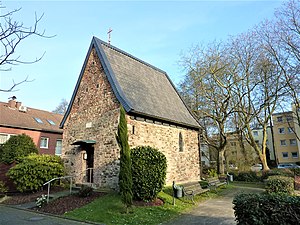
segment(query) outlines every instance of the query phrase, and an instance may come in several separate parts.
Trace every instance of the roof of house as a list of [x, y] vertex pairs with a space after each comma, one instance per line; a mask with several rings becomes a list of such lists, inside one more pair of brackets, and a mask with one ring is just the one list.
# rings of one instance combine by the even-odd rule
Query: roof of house
[[[165, 72], [129, 54], [95, 37], [93, 37], [86, 59], [84, 66], [86, 65], [88, 57], [93, 47], [95, 49], [115, 95], [126, 111], [128, 113], [148, 117], [175, 124], [181, 125], [198, 129], [200, 127], [197, 121], [178, 93], [175, 87]], [[83, 70], [82, 70], [73, 94], [69, 107], [61, 124], [62, 127], [69, 114], [81, 80], [83, 75]]]
[[30, 130], [36, 130], [46, 132], [50, 132], [61, 133], [64, 131], [58, 127], [63, 117], [62, 115], [50, 112], [23, 106], [22, 110], [18, 110], [20, 109], [15, 107], [11, 108], [9, 107], [8, 103], [0, 102], [0, 126], [5, 127], [9, 127]]

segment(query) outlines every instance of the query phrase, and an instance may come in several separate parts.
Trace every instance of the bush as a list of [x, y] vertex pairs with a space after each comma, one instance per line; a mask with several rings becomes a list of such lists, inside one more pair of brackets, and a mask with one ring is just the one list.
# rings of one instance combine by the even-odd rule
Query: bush
[[272, 194], [240, 194], [235, 197], [233, 201], [235, 213], [237, 224], [244, 225], [262, 225], [284, 224], [286, 225], [299, 224], [300, 212], [300, 197], [295, 196]]
[[289, 194], [293, 193], [294, 189], [294, 179], [290, 177], [278, 176], [271, 176], [267, 179], [266, 188], [267, 193], [284, 193]]
[[21, 162], [13, 167], [8, 171], [8, 175], [13, 181], [16, 185], [17, 189], [22, 192], [28, 190], [35, 191], [42, 187], [44, 183], [48, 181], [53, 178], [63, 176], [64, 172], [64, 169], [62, 161], [59, 156], [45, 155], [40, 155], [32, 154], [23, 158]]
[[31, 153], [38, 153], [38, 150], [31, 137], [27, 136], [29, 135], [22, 134], [22, 135], [13, 136], [6, 142], [2, 145], [1, 150], [1, 162], [8, 164], [12, 163], [13, 161], [17, 161], [21, 160], [21, 158], [26, 156], [30, 154]]
[[162, 189], [164, 185], [166, 177], [167, 161], [165, 155], [154, 148], [147, 146], [142, 146], [131, 149], [132, 169], [133, 191], [133, 195], [135, 199], [140, 200], [146, 201], [150, 201], [156, 198], [158, 194]]
[[90, 196], [93, 192], [93, 188], [89, 186], [83, 185], [82, 184], [80, 191], [79, 189], [78, 196], [81, 197], [86, 197]]
[[8, 189], [3, 181], [0, 181], [0, 197], [4, 195], [4, 193], [8, 191]]
[[293, 171], [292, 171], [289, 169], [281, 169], [275, 168], [277, 169], [273, 169], [263, 173], [262, 178], [262, 180], [267, 179], [268, 179], [268, 177], [272, 176], [276, 176], [276, 175], [288, 177], [293, 177], [294, 175]]
[[259, 176], [256, 172], [252, 171], [247, 171], [249, 172], [234, 172], [230, 173], [233, 174], [234, 178], [235, 181], [239, 181], [252, 182], [260, 182], [261, 180], [261, 176]]

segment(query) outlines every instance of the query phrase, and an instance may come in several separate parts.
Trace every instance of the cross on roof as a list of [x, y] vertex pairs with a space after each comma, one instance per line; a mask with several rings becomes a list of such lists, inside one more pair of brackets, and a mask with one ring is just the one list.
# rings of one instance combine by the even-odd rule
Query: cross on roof
[[110, 45], [111, 39], [111, 32], [113, 31], [110, 27], [107, 33], [108, 35], [108, 42]]

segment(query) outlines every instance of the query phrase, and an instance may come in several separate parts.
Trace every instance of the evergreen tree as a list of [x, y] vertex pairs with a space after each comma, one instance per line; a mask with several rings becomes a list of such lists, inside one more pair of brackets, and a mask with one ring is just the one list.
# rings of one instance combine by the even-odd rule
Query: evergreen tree
[[120, 119], [118, 127], [118, 134], [117, 138], [120, 148], [120, 166], [119, 181], [119, 185], [121, 197], [121, 199], [126, 208], [127, 214], [129, 208], [132, 204], [132, 195], [133, 197], [132, 188], [132, 178], [131, 165], [130, 150], [128, 142], [127, 125], [124, 108], [121, 105], [120, 114]]

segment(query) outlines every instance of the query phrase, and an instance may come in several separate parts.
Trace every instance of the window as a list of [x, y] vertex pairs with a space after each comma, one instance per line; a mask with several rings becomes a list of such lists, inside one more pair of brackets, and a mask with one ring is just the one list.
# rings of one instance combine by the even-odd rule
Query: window
[[282, 157], [284, 158], [288, 158], [288, 152], [282, 152]]
[[48, 148], [48, 144], [49, 138], [45, 137], [41, 137], [40, 146], [40, 148], [46, 148], [47, 149]]
[[284, 134], [285, 132], [284, 133], [284, 128], [278, 128], [279, 135], [280, 134]]
[[184, 143], [183, 139], [182, 134], [183, 133], [179, 132], [179, 152], [183, 152], [184, 148]]
[[201, 156], [206, 156], [205, 152], [203, 151], [201, 151]]
[[55, 122], [54, 122], [51, 120], [47, 119], [47, 122], [51, 125], [56, 125]]
[[258, 131], [253, 131], [253, 135], [256, 136], [258, 136]]
[[297, 140], [295, 139], [291, 139], [289, 140], [290, 142], [291, 147], [292, 146], [296, 146], [297, 144]]
[[293, 117], [291, 116], [287, 116], [286, 118], [287, 122], [291, 122], [293, 119]]
[[280, 117], [277, 117], [277, 122], [282, 122], [283, 120], [282, 116], [278, 116]]
[[231, 146], [236, 146], [236, 142], [231, 142]]
[[298, 152], [291, 152], [292, 156], [292, 158], [298, 158]]
[[61, 155], [62, 149], [62, 140], [61, 139], [57, 139], [56, 142], [55, 155]]
[[290, 127], [288, 127], [288, 133], [293, 133], [293, 129]]
[[132, 133], [134, 136], [135, 132], [135, 126], [133, 124], [132, 129]]
[[10, 140], [8, 139], [12, 136], [15, 136], [15, 134], [0, 134], [0, 144], [4, 144], [7, 140]]
[[38, 123], [43, 124], [43, 122], [40, 118], [34, 117], [34, 120]]
[[286, 146], [286, 140], [280, 140], [280, 145], [282, 146]]

